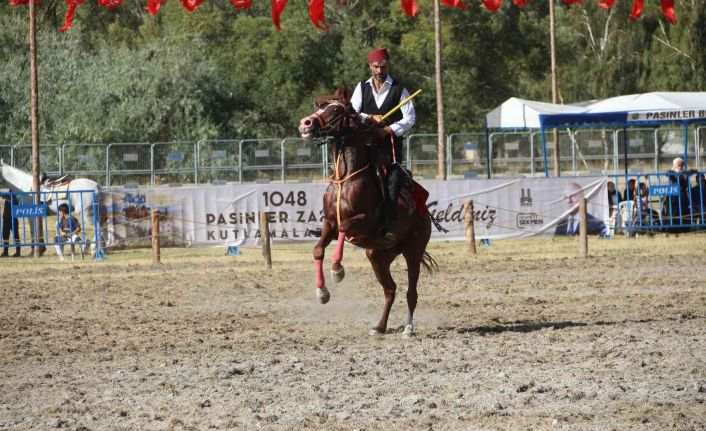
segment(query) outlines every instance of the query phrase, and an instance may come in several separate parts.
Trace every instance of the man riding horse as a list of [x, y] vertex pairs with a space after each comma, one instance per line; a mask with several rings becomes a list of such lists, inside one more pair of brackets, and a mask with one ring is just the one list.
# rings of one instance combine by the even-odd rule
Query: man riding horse
[[390, 230], [390, 222], [397, 219], [397, 211], [398, 201], [406, 174], [401, 166], [403, 155], [403, 134], [415, 124], [415, 111], [412, 101], [408, 102], [383, 121], [382, 117], [411, 95], [407, 89], [389, 75], [390, 65], [390, 57], [385, 47], [371, 51], [368, 55], [369, 66], [372, 74], [370, 79], [358, 83], [353, 93], [350, 101], [352, 106], [360, 115], [362, 121], [369, 125], [377, 127], [384, 127], [391, 139], [391, 144], [380, 147], [386, 180], [383, 231], [384, 238], [395, 241], [395, 236]]

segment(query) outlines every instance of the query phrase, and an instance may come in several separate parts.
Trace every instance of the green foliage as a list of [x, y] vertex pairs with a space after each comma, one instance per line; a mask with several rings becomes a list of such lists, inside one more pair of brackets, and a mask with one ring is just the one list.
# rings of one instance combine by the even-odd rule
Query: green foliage
[[[282, 33], [272, 26], [269, 0], [254, 0], [252, 10], [237, 11], [228, 0], [209, 1], [190, 14], [175, 0], [165, 3], [156, 18], [144, 12], [144, 0], [127, 0], [119, 9], [107, 10], [87, 1], [79, 7], [71, 31], [59, 33], [65, 10], [64, 2], [49, 0], [39, 6], [38, 40], [40, 68], [40, 122], [42, 142], [60, 144], [254, 138], [295, 136], [299, 118], [310, 113], [312, 100], [346, 82], [350, 87], [369, 76], [365, 54], [374, 47], [387, 46], [392, 53], [392, 74], [411, 90], [424, 90], [415, 102], [419, 118], [414, 133], [433, 133], [436, 129], [434, 26], [431, 0], [419, 0], [421, 11], [414, 20], [403, 14], [398, 1], [360, 0], [328, 1], [326, 12], [329, 29], [321, 32], [310, 24], [305, 0], [291, 0], [282, 16]], [[706, 84], [706, 0], [685, 0], [677, 4], [678, 25], [666, 25], [656, 0], [647, 2], [644, 15], [638, 22], [628, 22], [630, 2], [620, 1], [608, 12], [587, 1], [584, 7], [556, 5], [557, 45], [561, 98], [567, 102], [649, 91], [700, 91]], [[548, 1], [535, 0], [524, 11], [507, 3], [494, 15], [473, 4], [466, 10], [441, 8], [446, 131], [460, 132], [482, 127], [484, 114], [511, 96], [550, 101]], [[0, 145], [29, 143], [29, 71], [26, 7], [4, 7], [0, 21]]]

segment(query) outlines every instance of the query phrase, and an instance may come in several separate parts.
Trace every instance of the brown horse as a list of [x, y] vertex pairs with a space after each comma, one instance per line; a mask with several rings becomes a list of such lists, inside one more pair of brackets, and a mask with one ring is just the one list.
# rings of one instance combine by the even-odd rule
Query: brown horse
[[376, 172], [379, 166], [378, 157], [378, 146], [390, 144], [390, 138], [383, 128], [374, 128], [361, 124], [359, 115], [350, 107], [350, 91], [338, 89], [334, 95], [319, 99], [315, 104], [317, 111], [301, 120], [299, 129], [303, 138], [315, 138], [321, 144], [330, 143], [334, 172], [323, 199], [324, 209], [324, 220], [320, 239], [314, 248], [317, 296], [322, 304], [329, 302], [330, 294], [325, 284], [322, 266], [326, 247], [337, 237], [337, 242], [331, 271], [334, 282], [340, 282], [345, 274], [342, 263], [344, 240], [366, 249], [366, 255], [371, 263], [377, 279], [384, 289], [385, 301], [381, 317], [377, 325], [371, 329], [371, 333], [386, 334], [390, 310], [395, 298], [396, 286], [390, 272], [390, 265], [400, 253], [404, 256], [408, 269], [408, 286], [407, 293], [408, 315], [404, 333], [410, 336], [414, 334], [413, 317], [418, 298], [417, 284], [422, 264], [429, 273], [437, 266], [435, 261], [425, 250], [431, 234], [431, 219], [425, 205], [426, 193], [418, 184], [411, 182], [418, 189], [414, 199], [400, 200], [399, 217], [389, 226], [396, 238], [393, 242], [381, 236], [380, 223], [383, 200], [383, 185]]

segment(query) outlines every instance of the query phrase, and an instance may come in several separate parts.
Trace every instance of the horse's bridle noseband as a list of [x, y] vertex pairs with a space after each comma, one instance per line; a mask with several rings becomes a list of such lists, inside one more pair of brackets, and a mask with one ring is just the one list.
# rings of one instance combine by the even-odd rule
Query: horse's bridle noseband
[[[336, 135], [342, 135], [346, 129], [352, 130], [358, 127], [360, 123], [360, 118], [358, 114], [354, 112], [350, 112], [347, 106], [343, 103], [336, 100], [329, 100], [324, 108], [319, 112], [314, 112], [311, 116], [315, 118], [319, 123], [319, 128], [318, 132], [320, 136], [316, 140], [317, 145], [322, 145], [329, 142], [333, 139], [336, 139]], [[326, 122], [323, 120], [322, 115], [328, 108], [342, 107], [342, 111], [334, 116], [330, 121]]]

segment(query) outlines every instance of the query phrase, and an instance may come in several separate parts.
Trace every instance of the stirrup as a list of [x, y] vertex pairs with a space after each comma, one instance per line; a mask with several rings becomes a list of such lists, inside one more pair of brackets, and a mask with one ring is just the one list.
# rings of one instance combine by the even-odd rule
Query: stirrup
[[380, 234], [380, 236], [387, 241], [396, 241], [397, 239], [396, 235], [389, 229], [389, 226], [385, 226], [381, 229]]

